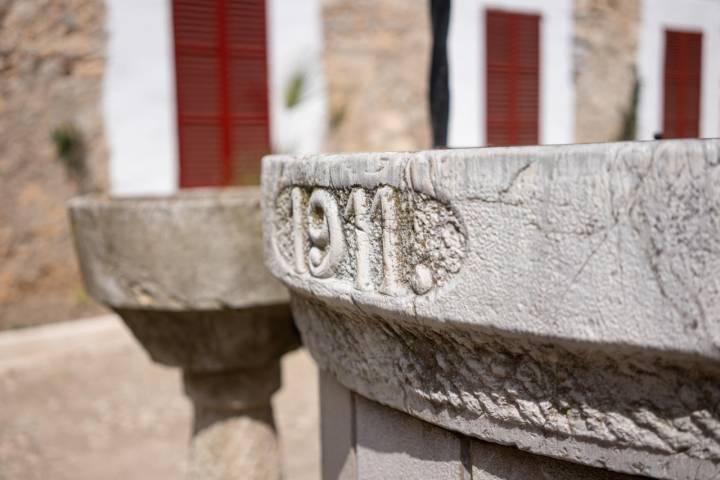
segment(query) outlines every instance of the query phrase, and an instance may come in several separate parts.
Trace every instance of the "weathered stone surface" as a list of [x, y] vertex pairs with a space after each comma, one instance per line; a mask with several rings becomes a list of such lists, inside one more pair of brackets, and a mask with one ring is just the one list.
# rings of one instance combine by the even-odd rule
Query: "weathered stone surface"
[[297, 341], [288, 304], [281, 304], [244, 309], [235, 309], [204, 311], [187, 311], [183, 312], [163, 310], [116, 309], [130, 329], [143, 345], [154, 360], [162, 364], [180, 366], [194, 372], [211, 372], [228, 369], [249, 368], [262, 368], [296, 345]]
[[425, 420], [482, 439], [562, 459], [628, 473], [668, 478], [713, 478], [720, 473], [720, 324], [720, 141], [679, 141], [669, 142], [323, 156], [266, 158], [263, 173], [266, 263], [291, 288], [293, 311], [304, 340], [319, 364], [350, 389]]
[[174, 197], [125, 198], [81, 197], [70, 201], [71, 219], [84, 280], [88, 291], [96, 299], [115, 308], [158, 310], [218, 310], [287, 303], [287, 294], [284, 288], [268, 274], [258, 256], [262, 248], [259, 192], [256, 187], [220, 190], [204, 190], [184, 192]]
[[189, 477], [208, 480], [255, 479], [279, 479], [281, 470], [271, 406], [271, 396], [280, 386], [279, 360], [282, 354], [297, 346], [297, 338], [283, 288], [264, 268], [260, 251], [262, 247], [258, 188], [196, 191], [168, 198], [80, 198], [70, 202], [70, 212], [81, 269], [88, 290], [92, 296], [115, 310], [123, 319], [154, 360], [183, 368], [185, 389], [195, 408], [193, 439], [191, 446]]

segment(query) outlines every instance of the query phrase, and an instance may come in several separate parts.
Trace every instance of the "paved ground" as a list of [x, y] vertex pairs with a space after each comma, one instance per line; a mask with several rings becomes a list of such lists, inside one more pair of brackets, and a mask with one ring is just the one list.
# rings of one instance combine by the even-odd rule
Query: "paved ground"
[[[178, 371], [152, 364], [116, 317], [105, 317], [0, 333], [0, 480], [97, 480], [147, 480], [183, 478], [191, 408], [182, 395]], [[299, 351], [287, 356], [284, 362], [283, 388], [275, 397], [277, 423], [282, 440], [285, 477], [290, 480], [313, 480], [319, 478], [319, 460], [317, 374], [314, 364], [305, 351]]]

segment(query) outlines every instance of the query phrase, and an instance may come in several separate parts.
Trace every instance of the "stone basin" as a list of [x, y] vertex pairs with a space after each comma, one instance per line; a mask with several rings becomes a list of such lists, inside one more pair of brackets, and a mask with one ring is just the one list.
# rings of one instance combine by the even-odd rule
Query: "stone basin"
[[216, 479], [247, 478], [279, 478], [280, 474], [270, 397], [280, 386], [280, 356], [298, 344], [284, 287], [268, 274], [262, 262], [261, 214], [259, 188], [243, 188], [194, 190], [167, 197], [114, 198], [105, 196], [80, 197], [69, 201], [69, 211], [77, 253], [86, 289], [93, 298], [118, 313], [154, 361], [183, 369], [185, 389], [195, 408], [194, 430], [189, 477]]
[[367, 480], [377, 478], [569, 478], [626, 479], [630, 475], [679, 480], [720, 478], [720, 140], [685, 140], [605, 144], [265, 157], [262, 175], [266, 264], [290, 289], [294, 316], [305, 345], [320, 366], [323, 466], [328, 478]]
[[230, 308], [287, 304], [287, 291], [267, 271], [258, 255], [262, 244], [260, 194], [257, 187], [242, 188], [189, 190], [169, 197], [122, 197], [90, 196], [75, 198], [69, 202], [70, 214], [83, 276], [89, 293], [97, 300], [116, 308], [181, 311], [190, 308], [194, 310], [221, 310]]

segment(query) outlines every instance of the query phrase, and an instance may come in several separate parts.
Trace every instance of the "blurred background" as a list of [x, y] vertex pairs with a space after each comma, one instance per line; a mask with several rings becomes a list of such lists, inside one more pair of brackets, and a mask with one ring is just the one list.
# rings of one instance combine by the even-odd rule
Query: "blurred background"
[[[262, 154], [431, 148], [428, 83], [432, 43], [428, 0], [0, 0], [0, 331], [104, 314], [85, 294], [77, 270], [64, 205], [72, 196], [93, 192], [127, 195], [168, 195], [182, 188], [257, 183]], [[449, 147], [543, 144], [719, 136], [720, 127], [720, 0], [453, 0], [447, 42], [450, 96], [447, 135]], [[44, 442], [62, 442], [66, 434], [42, 431], [29, 406], [25, 417], [0, 413], [0, 478], [62, 478], [63, 453], [49, 454]], [[147, 380], [144, 388], [157, 390], [154, 402], [181, 402], [167, 370], [149, 364], [129, 341], [117, 347], [89, 353], [98, 367], [85, 375], [139, 375]], [[32, 346], [0, 357], [0, 411], [11, 402], [48, 402], [46, 386], [70, 369], [59, 371], [58, 357], [49, 357], [44, 378], [25, 373], [14, 359], [48, 350], [31, 342]], [[170, 408], [166, 430], [150, 432], [129, 428], [129, 444], [149, 438], [181, 437]], [[138, 422], [130, 390], [124, 404], [116, 396], [100, 409], [126, 409]], [[314, 376], [310, 361], [301, 357], [295, 377]], [[37, 404], [37, 411], [53, 407], [58, 414], [66, 411], [65, 404]], [[129, 456], [123, 471], [126, 479], [138, 457]], [[168, 454], [167, 464], [181, 462], [185, 452]], [[311, 412], [306, 423], [307, 435], [315, 435]], [[107, 452], [118, 451], [110, 436], [106, 441]], [[97, 396], [123, 382], [98, 387]], [[187, 415], [186, 405], [177, 403], [177, 416]], [[88, 382], [76, 378], [79, 397]], [[305, 465], [305, 474], [312, 478], [314, 465]], [[18, 392], [33, 392], [22, 400]]]

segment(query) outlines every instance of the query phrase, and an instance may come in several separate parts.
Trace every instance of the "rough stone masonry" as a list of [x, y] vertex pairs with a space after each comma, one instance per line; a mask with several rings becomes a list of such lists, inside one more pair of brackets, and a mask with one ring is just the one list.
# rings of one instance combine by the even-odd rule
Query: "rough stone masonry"
[[263, 198], [266, 265], [291, 289], [293, 312], [304, 341], [323, 370], [353, 392], [436, 425], [478, 439], [605, 470], [670, 479], [708, 479], [720, 477], [720, 144], [717, 140], [680, 141], [291, 157], [268, 156], [263, 163]]

